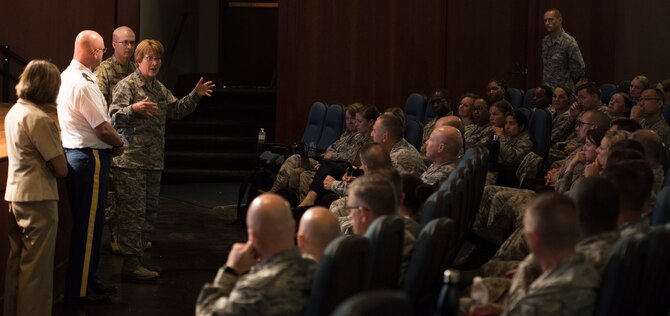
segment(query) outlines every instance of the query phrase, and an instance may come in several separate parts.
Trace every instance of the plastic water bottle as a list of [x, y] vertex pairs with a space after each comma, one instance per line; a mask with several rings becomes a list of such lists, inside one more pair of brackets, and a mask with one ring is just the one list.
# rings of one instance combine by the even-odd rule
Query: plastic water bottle
[[473, 284], [471, 288], [470, 296], [475, 307], [476, 306], [481, 306], [489, 304], [489, 295], [488, 290], [485, 285], [482, 278], [477, 275], [473, 280]]
[[500, 142], [498, 137], [499, 136], [494, 134], [491, 142], [489, 148], [489, 171], [497, 171], [498, 169], [498, 161], [500, 149]]
[[265, 142], [265, 139], [266, 135], [264, 129], [265, 128], [260, 128], [260, 130], [258, 134], [258, 143], [260, 143], [261, 144]]
[[459, 297], [458, 290], [459, 276], [459, 272], [455, 270], [446, 270], [444, 273], [444, 283], [439, 296], [437, 310], [437, 315], [442, 316], [454, 316], [459, 315]]
[[312, 157], [316, 156], [316, 145], [315, 141], [310, 141], [309, 146], [308, 144], [307, 152], [310, 157]]

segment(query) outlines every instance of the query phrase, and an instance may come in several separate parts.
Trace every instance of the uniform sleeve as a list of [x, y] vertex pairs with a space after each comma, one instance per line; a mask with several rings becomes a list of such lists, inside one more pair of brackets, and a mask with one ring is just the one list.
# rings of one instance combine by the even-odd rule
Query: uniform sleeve
[[258, 287], [245, 287], [241, 289], [234, 288], [239, 278], [225, 272], [223, 267], [219, 269], [213, 283], [209, 283], [204, 285], [198, 297], [196, 304], [196, 316], [213, 315], [259, 315], [258, 307], [263, 299]]
[[167, 117], [171, 119], [180, 119], [195, 111], [198, 102], [201, 98], [195, 91], [191, 91], [189, 94], [178, 100], [167, 88], [163, 87], [162, 88], [167, 96]]
[[576, 41], [574, 41], [569, 45], [567, 54], [568, 56], [568, 60], [570, 75], [573, 82], [577, 82], [580, 78], [584, 76], [585, 72], [585, 64], [581, 53], [578, 45]]
[[331, 184], [331, 191], [332, 191], [340, 196], [340, 197], [347, 196], [348, 182], [344, 181], [336, 180]]
[[134, 115], [134, 111], [133, 111], [131, 106], [133, 102], [132, 98], [133, 92], [128, 82], [124, 80], [120, 82], [115, 86], [112, 98], [112, 102], [109, 107], [109, 114], [113, 121], [121, 120], [125, 117]]
[[63, 150], [59, 136], [59, 133], [54, 121], [48, 117], [40, 117], [35, 121], [35, 125], [28, 131], [28, 136], [33, 144], [45, 161], [49, 161], [58, 156], [63, 154]]
[[508, 164], [519, 163], [529, 151], [532, 147], [532, 145], [525, 141], [522, 141], [518, 143], [510, 142], [506, 136], [501, 142], [499, 158], [499, 163]]
[[102, 66], [99, 66], [96, 70], [96, 74], [98, 86], [104, 97], [107, 103], [107, 105], [111, 104], [112, 96], [112, 91], [110, 91], [109, 86], [110, 86], [109, 81], [108, 73], [106, 68]]
[[100, 95], [96, 96], [98, 87], [93, 84], [88, 84], [81, 87], [78, 91], [74, 104], [77, 109], [84, 117], [92, 128], [94, 128], [109, 120], [105, 112], [106, 104], [100, 104], [105, 102], [104, 99], [100, 99]]

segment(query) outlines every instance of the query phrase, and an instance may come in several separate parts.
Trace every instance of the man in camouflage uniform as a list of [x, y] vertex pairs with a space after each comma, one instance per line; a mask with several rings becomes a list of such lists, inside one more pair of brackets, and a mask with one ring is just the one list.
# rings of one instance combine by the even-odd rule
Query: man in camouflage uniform
[[[121, 80], [135, 71], [136, 66], [132, 59], [133, 50], [136, 43], [136, 38], [134, 32], [129, 27], [121, 26], [114, 30], [113, 34], [112, 45], [114, 54], [109, 58], [105, 60], [97, 67], [95, 71], [99, 88], [105, 97], [107, 110], [112, 100], [112, 93], [117, 83]], [[114, 220], [115, 193], [113, 184], [113, 178], [110, 174], [110, 190], [108, 194], [108, 202], [105, 211], [105, 222], [109, 223]], [[110, 234], [111, 232], [110, 245], [113, 253], [120, 253], [119, 251], [116, 233], [110, 224]]]
[[426, 153], [426, 157], [433, 162], [421, 176], [423, 182], [433, 186], [437, 186], [448, 177], [451, 172], [455, 169], [460, 159], [459, 153], [461, 152], [462, 144], [462, 135], [456, 128], [449, 126], [439, 126], [434, 129], [425, 143]]
[[434, 92], [429, 101], [429, 106], [431, 106], [434, 114], [435, 114], [435, 118], [430, 121], [425, 125], [423, 129], [422, 146], [420, 151], [422, 155], [426, 153], [425, 144], [431, 133], [435, 127], [437, 121], [441, 118], [452, 114], [449, 104], [447, 101], [447, 89], [438, 89], [434, 91]]
[[609, 117], [606, 113], [599, 110], [590, 110], [577, 113], [579, 117], [573, 121], [576, 123], [570, 125], [574, 132], [568, 138], [565, 142], [556, 143], [550, 150], [548, 161], [548, 165], [554, 167], [552, 164], [563, 159], [568, 164], [570, 161], [570, 156], [574, 154], [577, 150], [583, 146], [586, 136], [586, 132], [591, 129], [599, 129], [606, 131], [610, 126], [611, 121]]
[[597, 288], [599, 284], [599, 275], [581, 254], [576, 253], [574, 248], [579, 238], [579, 229], [578, 215], [575, 205], [568, 197], [555, 193], [550, 193], [536, 198], [527, 209], [524, 216], [524, 235], [531, 252], [520, 264], [512, 280], [508, 296], [502, 306], [492, 304], [477, 307], [471, 312], [480, 313], [489, 312], [493, 314], [502, 312], [506, 315], [591, 315], [595, 302]]
[[619, 200], [619, 214], [617, 222], [622, 237], [624, 237], [638, 233], [643, 233], [649, 230], [650, 224], [650, 214], [643, 212], [647, 209], [653, 186], [653, 173], [649, 165], [646, 161], [634, 160], [629, 161], [625, 161], [606, 167], [602, 173], [603, 177], [611, 181], [616, 189]]
[[481, 145], [488, 147], [493, 131], [492, 127], [489, 120], [489, 105], [486, 99], [480, 97], [475, 99], [472, 111], [473, 123], [465, 126], [465, 138], [466, 148], [470, 148]]
[[544, 13], [544, 24], [548, 33], [543, 40], [542, 44], [543, 72], [543, 83], [553, 88], [559, 85], [564, 85], [574, 90], [574, 85], [585, 73], [585, 65], [577, 43], [575, 39], [564, 31], [562, 27], [562, 16], [559, 10], [555, 9], [551, 9]]
[[251, 203], [247, 215], [248, 242], [234, 244], [228, 256], [225, 266], [221, 267], [212, 283], [205, 284], [201, 290], [196, 302], [196, 315], [303, 315], [309, 296], [316, 267], [315, 260], [302, 257], [300, 251], [294, 244], [295, 234], [295, 226], [289, 204], [278, 195], [267, 193], [259, 196]]
[[654, 88], [650, 88], [643, 91], [638, 103], [640, 110], [640, 118], [633, 118], [639, 121], [640, 124], [643, 128], [652, 130], [656, 132], [664, 144], [670, 144], [670, 128], [662, 116], [663, 102], [663, 93], [659, 90]]
[[407, 173], [420, 177], [422, 173], [427, 169], [420, 154], [413, 146], [404, 139], [402, 122], [395, 116], [384, 114], [379, 117], [374, 124], [371, 135], [373, 141], [382, 144], [390, 154], [392, 165], [401, 174]]
[[116, 85], [109, 111], [113, 126], [127, 140], [127, 150], [120, 156], [113, 159], [111, 171], [113, 175], [117, 202], [116, 208], [117, 218], [113, 223], [118, 234], [119, 249], [124, 256], [122, 275], [123, 279], [140, 280], [150, 280], [158, 278], [158, 272], [147, 268], [140, 260], [144, 253], [144, 248], [154, 227], [154, 222], [157, 215], [161, 174], [163, 168], [165, 123], [167, 118], [179, 119], [193, 112], [202, 96], [211, 94], [214, 84], [200, 79], [191, 93], [180, 99], [175, 98], [169, 90], [156, 79], [160, 66], [164, 49], [160, 42], [153, 40], [144, 40], [138, 46], [135, 53], [135, 59], [138, 63], [138, 69]]

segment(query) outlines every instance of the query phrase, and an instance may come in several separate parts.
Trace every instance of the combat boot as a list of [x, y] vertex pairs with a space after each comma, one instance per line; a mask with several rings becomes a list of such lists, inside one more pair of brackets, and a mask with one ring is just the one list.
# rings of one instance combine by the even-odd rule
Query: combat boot
[[159, 273], [148, 269], [143, 265], [138, 256], [134, 255], [129, 255], [124, 257], [124, 263], [122, 269], [121, 276], [123, 280], [132, 281], [151, 281], [159, 279]]

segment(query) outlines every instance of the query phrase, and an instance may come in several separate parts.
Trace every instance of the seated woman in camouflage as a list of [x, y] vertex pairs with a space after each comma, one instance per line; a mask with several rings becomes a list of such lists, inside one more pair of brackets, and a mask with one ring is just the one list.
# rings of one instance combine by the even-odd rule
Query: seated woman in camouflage
[[[358, 132], [357, 128], [356, 115], [365, 107], [359, 103], [354, 103], [347, 106], [345, 113], [345, 121], [346, 129], [338, 140], [328, 147], [323, 157], [326, 159], [336, 159], [349, 161], [350, 163], [355, 164], [357, 160], [357, 154], [359, 149], [362, 144], [366, 143], [369, 138], [369, 133], [365, 134]], [[310, 158], [310, 166], [302, 166], [300, 155], [296, 154], [287, 158], [280, 168], [276, 178], [269, 192], [275, 193], [290, 188], [290, 179], [300, 179], [301, 175], [307, 171], [318, 168], [318, 161]], [[314, 176], [314, 172], [308, 172], [310, 178]]]

